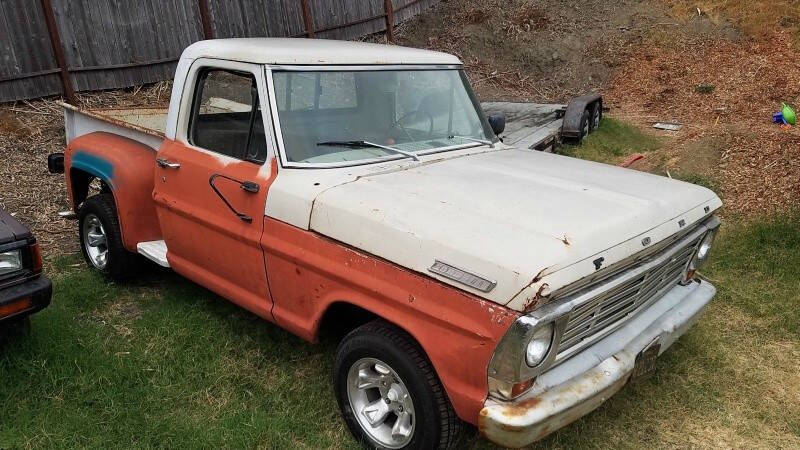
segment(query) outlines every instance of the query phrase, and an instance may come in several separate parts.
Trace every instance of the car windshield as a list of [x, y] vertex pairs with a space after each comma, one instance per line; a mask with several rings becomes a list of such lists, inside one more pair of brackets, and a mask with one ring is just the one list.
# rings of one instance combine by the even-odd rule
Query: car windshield
[[275, 98], [286, 160], [292, 163], [321, 164], [342, 164], [363, 162], [385, 158], [411, 157], [420, 153], [484, 145], [496, 139], [481, 113], [462, 71], [454, 69], [430, 70], [304, 71], [273, 71]]

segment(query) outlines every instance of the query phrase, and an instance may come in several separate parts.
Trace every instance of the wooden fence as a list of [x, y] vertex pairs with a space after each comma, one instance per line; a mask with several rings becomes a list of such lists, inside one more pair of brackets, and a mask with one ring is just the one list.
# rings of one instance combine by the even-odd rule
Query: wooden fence
[[185, 46], [202, 39], [237, 37], [303, 37], [349, 39], [387, 30], [387, 39], [393, 41], [393, 26], [423, 11], [441, 0], [0, 0], [0, 102], [62, 94], [67, 101], [75, 103], [74, 92], [126, 87], [165, 80], [173, 77], [176, 62]]

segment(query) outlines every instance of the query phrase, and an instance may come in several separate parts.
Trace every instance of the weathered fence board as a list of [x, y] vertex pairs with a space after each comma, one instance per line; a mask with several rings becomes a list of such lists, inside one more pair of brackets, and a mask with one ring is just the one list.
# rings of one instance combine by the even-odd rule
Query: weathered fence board
[[32, 0], [1, 0], [0, 5], [0, 101], [21, 98], [29, 98], [60, 93], [61, 89], [58, 76], [59, 70], [52, 51], [44, 18], [40, 8], [31, 7]]
[[[77, 91], [98, 90], [133, 86], [172, 78], [177, 60], [185, 47], [209, 34], [215, 38], [268, 36], [273, 37], [295, 37], [308, 36], [333, 39], [351, 39], [386, 30], [387, 13], [386, 0], [50, 0], [0, 0], [0, 102], [38, 97], [62, 93], [61, 70], [56, 52], [63, 53], [65, 69], [63, 81]], [[441, 0], [392, 0], [392, 16], [395, 25], [419, 13]], [[43, 8], [51, 8], [59, 49], [54, 46]], [[208, 19], [204, 28], [204, 13]]]

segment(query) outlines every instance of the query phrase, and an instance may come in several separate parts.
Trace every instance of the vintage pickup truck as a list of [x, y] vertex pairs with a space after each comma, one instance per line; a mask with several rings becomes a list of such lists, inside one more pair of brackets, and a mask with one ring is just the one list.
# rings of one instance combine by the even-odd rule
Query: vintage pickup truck
[[475, 425], [489, 440], [513, 448], [529, 444], [591, 411], [630, 381], [651, 372], [654, 360], [696, 321], [716, 291], [694, 274], [708, 256], [718, 224], [719, 197], [705, 188], [655, 175], [507, 145], [498, 139], [503, 120], [486, 117], [469, 86], [460, 59], [444, 53], [375, 44], [297, 39], [238, 39], [195, 42], [179, 59], [168, 110], [66, 110], [67, 149], [50, 157], [51, 172], [65, 172], [68, 195], [79, 222], [81, 247], [89, 265], [112, 276], [125, 276], [139, 253], [311, 342], [325, 326], [350, 325], [335, 354], [334, 389], [344, 420], [356, 438], [368, 446], [384, 448], [437, 448], [451, 445], [462, 421]]

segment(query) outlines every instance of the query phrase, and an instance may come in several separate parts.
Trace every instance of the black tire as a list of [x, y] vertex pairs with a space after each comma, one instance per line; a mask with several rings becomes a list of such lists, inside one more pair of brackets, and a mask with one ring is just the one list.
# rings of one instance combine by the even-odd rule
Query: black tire
[[594, 132], [599, 126], [600, 122], [602, 119], [602, 103], [599, 101], [589, 107], [590, 113], [589, 123], [590, 133]]
[[580, 134], [579, 141], [582, 142], [587, 137], [590, 132], [590, 112], [588, 108], [582, 114], [580, 125]]
[[[109, 277], [116, 280], [123, 279], [136, 273], [139, 267], [139, 260], [137, 255], [126, 250], [123, 245], [117, 212], [113, 196], [109, 193], [101, 193], [88, 198], [80, 207], [78, 225], [81, 251], [88, 266], [97, 270]], [[101, 267], [94, 263], [88, 252], [84, 230], [87, 218], [98, 218], [105, 232], [105, 245], [107, 253], [105, 265]]]
[[460, 422], [455, 413], [433, 367], [422, 349], [413, 338], [402, 330], [381, 320], [376, 320], [360, 327], [351, 332], [343, 339], [338, 348], [334, 368], [334, 385], [337, 401], [347, 426], [355, 438], [368, 448], [385, 448], [365, 432], [360, 425], [350, 404], [347, 385], [348, 373], [351, 367], [363, 358], [377, 358], [389, 365], [405, 384], [414, 405], [414, 430], [410, 441], [402, 448], [415, 449], [444, 449], [450, 447], [455, 441], [460, 428]]

